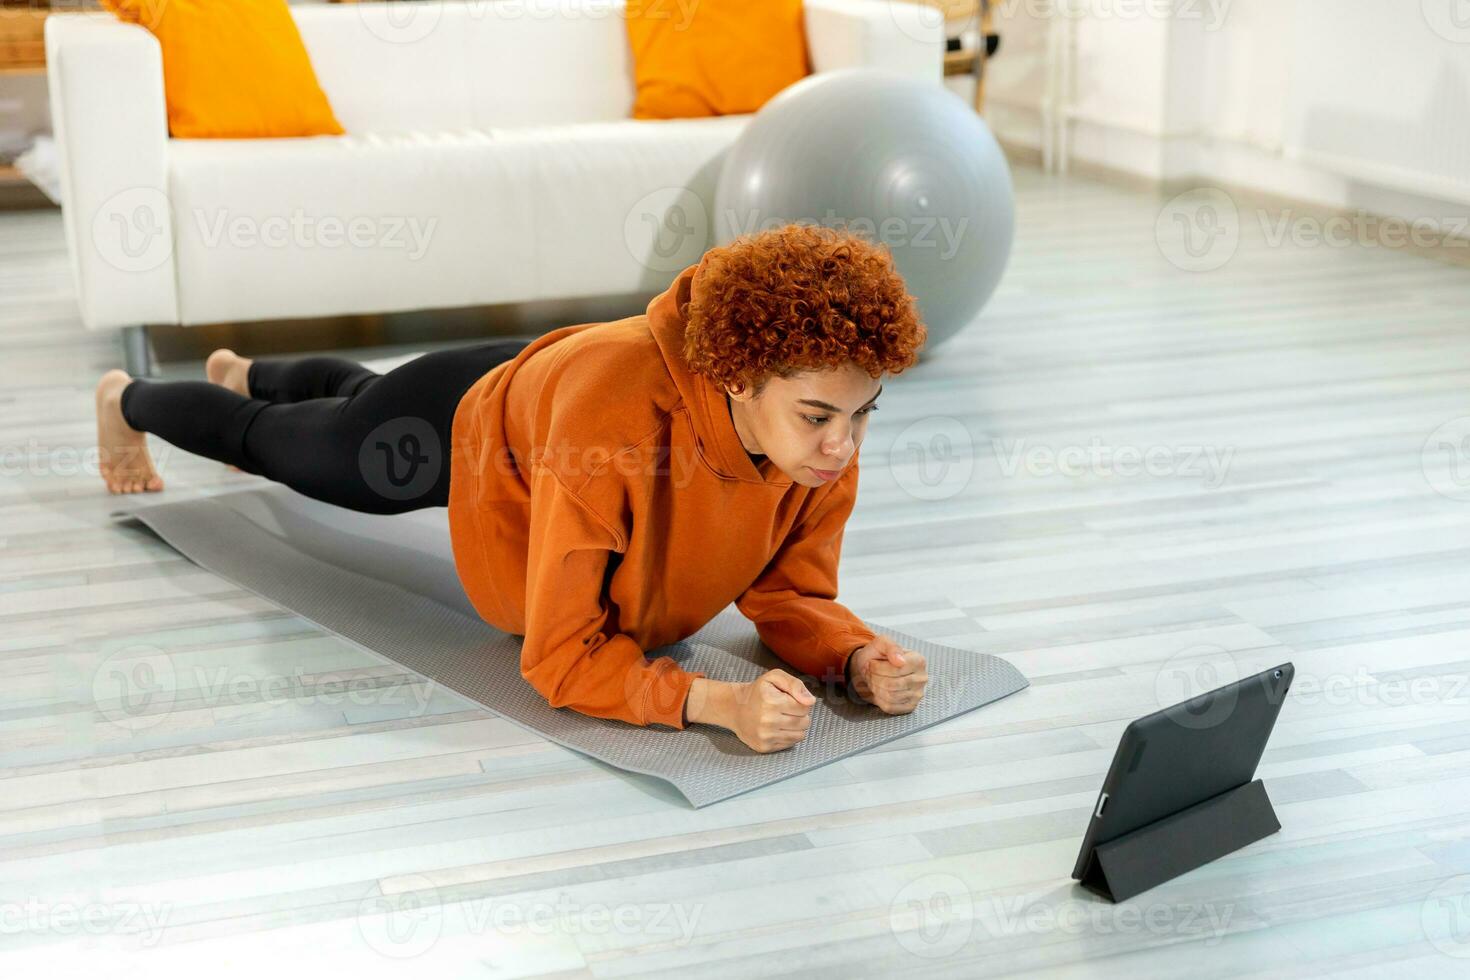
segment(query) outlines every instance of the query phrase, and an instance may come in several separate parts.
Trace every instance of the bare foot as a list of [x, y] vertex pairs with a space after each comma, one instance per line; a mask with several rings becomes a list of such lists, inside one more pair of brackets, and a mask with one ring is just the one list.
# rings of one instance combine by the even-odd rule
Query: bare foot
[[213, 352], [206, 361], [205, 369], [207, 381], [223, 386], [245, 397], [250, 397], [248, 386], [248, 372], [253, 360], [239, 355], [227, 348], [220, 348]]
[[96, 405], [100, 471], [111, 493], [157, 492], [164, 489], [163, 480], [155, 469], [147, 448], [145, 434], [130, 427], [123, 418], [121, 407], [121, 393], [132, 379], [126, 372], [120, 369], [113, 369], [101, 376], [96, 391]]
[[[220, 385], [245, 397], [250, 397], [248, 385], [248, 372], [253, 360], [244, 357], [227, 348], [219, 348], [207, 358], [205, 367], [206, 377], [209, 382]], [[226, 464], [228, 469], [237, 472], [241, 472], [239, 468], [230, 464]]]

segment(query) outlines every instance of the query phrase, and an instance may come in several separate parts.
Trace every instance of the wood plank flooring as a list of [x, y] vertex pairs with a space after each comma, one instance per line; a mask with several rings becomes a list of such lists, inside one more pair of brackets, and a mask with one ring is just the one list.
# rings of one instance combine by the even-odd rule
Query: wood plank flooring
[[[1470, 270], [1380, 248], [1277, 243], [1247, 207], [1230, 261], [1208, 271], [1175, 239], [1162, 196], [1018, 169], [1018, 238], [1008, 275], [978, 324], [888, 386], [864, 447], [861, 495], [844, 543], [841, 598], [866, 618], [948, 644], [1010, 657], [1034, 680], [1028, 692], [929, 731], [699, 812], [657, 781], [617, 771], [535, 738], [460, 698], [384, 669], [357, 649], [193, 566], [144, 531], [116, 529], [95, 467], [92, 386], [120, 358], [115, 336], [80, 327], [57, 214], [0, 215], [0, 970], [5, 976], [416, 975], [443, 977], [1044, 977], [1465, 976], [1470, 958]], [[1281, 833], [1116, 908], [1080, 892], [1068, 877], [1100, 781], [1126, 721], [1212, 685], [1290, 659], [1299, 677], [1260, 769], [1283, 824]], [[172, 498], [221, 491], [257, 480], [153, 443]], [[202, 377], [198, 363], [165, 365], [170, 377]]]

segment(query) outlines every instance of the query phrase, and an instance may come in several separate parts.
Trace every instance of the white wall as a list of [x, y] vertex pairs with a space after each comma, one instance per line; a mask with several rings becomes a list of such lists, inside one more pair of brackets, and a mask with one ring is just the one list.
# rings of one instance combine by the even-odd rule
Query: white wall
[[[1090, 11], [1075, 20], [1074, 76], [1069, 112], [1073, 158], [1153, 179], [1218, 181], [1333, 206], [1408, 217], [1470, 211], [1470, 1], [1449, 0], [1076, 0]], [[986, 114], [1002, 141], [1037, 147], [1054, 17], [1045, 0], [995, 0], [1003, 51], [990, 65]]]

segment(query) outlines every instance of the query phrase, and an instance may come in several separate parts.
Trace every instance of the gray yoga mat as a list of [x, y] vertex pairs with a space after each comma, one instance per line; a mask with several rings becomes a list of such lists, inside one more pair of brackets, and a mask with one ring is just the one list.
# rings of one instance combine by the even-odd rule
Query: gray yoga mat
[[[701, 724], [676, 731], [663, 726], [641, 727], [553, 708], [519, 675], [519, 637], [501, 632], [479, 618], [463, 591], [453, 565], [446, 511], [438, 507], [396, 516], [367, 515], [324, 503], [275, 484], [266, 487], [113, 512], [119, 522], [139, 521], [193, 562], [396, 664], [423, 675], [506, 718], [553, 741], [616, 767], [668, 780], [697, 808], [795, 775], [929, 727], [1025, 688], [1029, 682], [1009, 663], [991, 655], [946, 647], [870, 623], [870, 628], [926, 655], [930, 679], [920, 706], [908, 715], [887, 715], [875, 707], [849, 699], [840, 689], [814, 704], [808, 736], [788, 750], [764, 754], [749, 749], [731, 732]], [[753, 625], [731, 606], [690, 638], [656, 651], [714, 679], [744, 682], [781, 663], [759, 640]]]

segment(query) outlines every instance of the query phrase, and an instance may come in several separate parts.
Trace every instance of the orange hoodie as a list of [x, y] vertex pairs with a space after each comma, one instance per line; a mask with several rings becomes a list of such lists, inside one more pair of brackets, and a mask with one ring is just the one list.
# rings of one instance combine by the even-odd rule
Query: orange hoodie
[[796, 483], [765, 459], [755, 462], [739, 440], [724, 389], [688, 368], [682, 355], [686, 308], [701, 265], [687, 267], [641, 316], [554, 329], [481, 377], [462, 397], [453, 420], [448, 517], [457, 572], [475, 609], [490, 625], [523, 637], [521, 675], [554, 706], [643, 726], [655, 722], [682, 729], [689, 686], [703, 673], [685, 671], [666, 655], [650, 662], [644, 652], [689, 637], [732, 603], [755, 624], [762, 642], [799, 673], [841, 682], [850, 652], [875, 638], [861, 620], [836, 600], [838, 563], [844, 526], [856, 500], [858, 457], [835, 482], [811, 489]]

